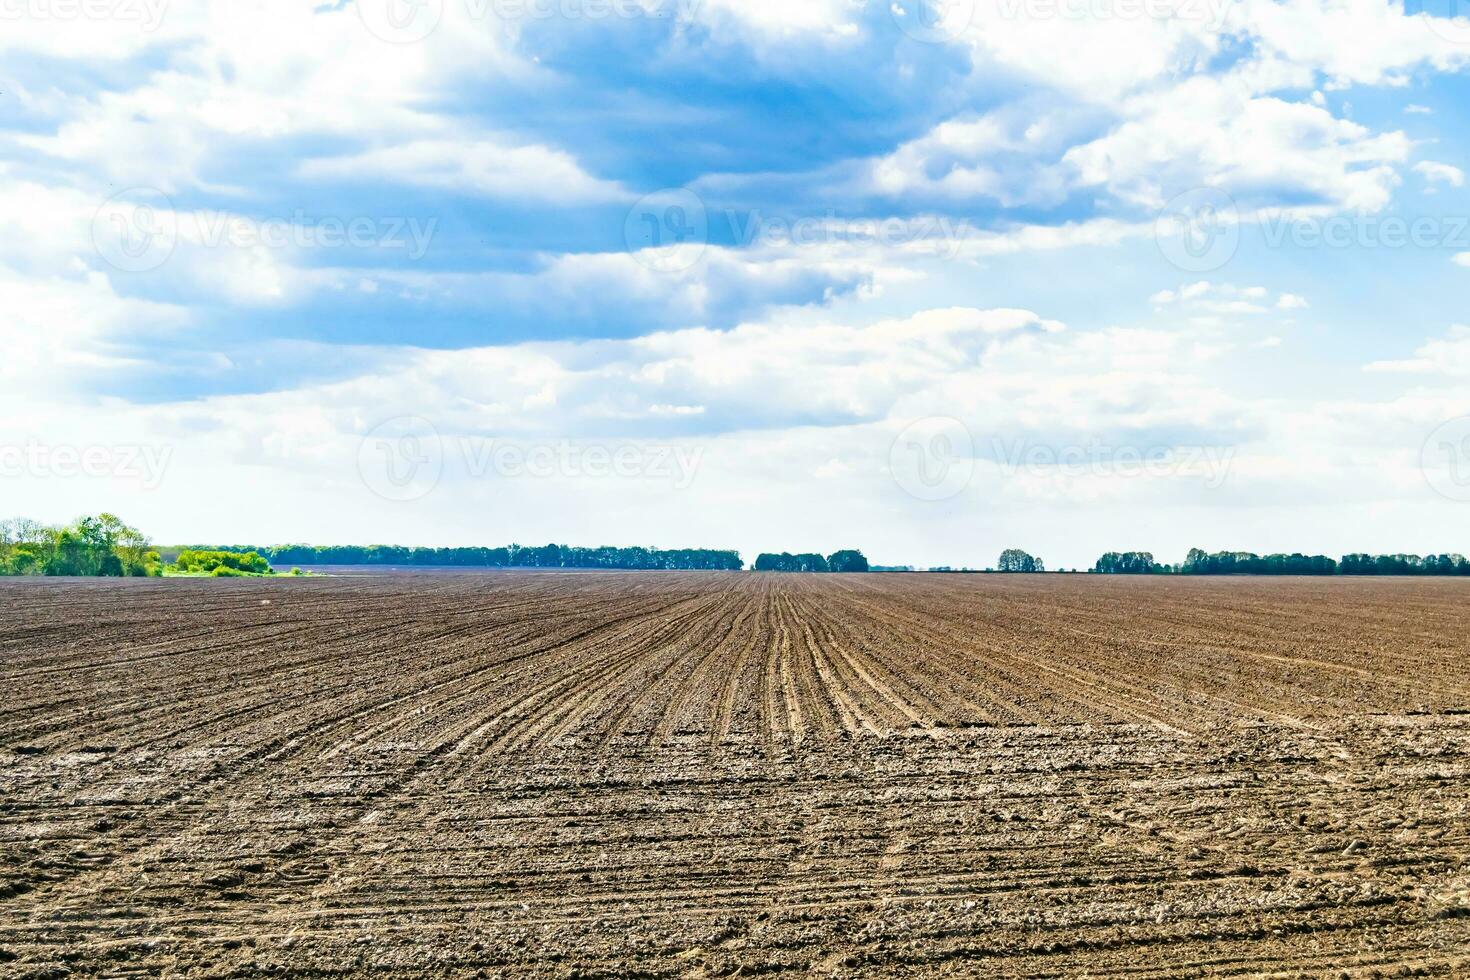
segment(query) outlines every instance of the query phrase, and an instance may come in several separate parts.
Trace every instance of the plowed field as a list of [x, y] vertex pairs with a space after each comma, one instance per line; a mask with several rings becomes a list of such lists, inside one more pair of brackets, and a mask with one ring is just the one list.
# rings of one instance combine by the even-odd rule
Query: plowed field
[[1470, 973], [1470, 583], [1450, 580], [1136, 580], [1075, 576], [815, 576], [500, 573], [283, 580], [0, 581], [0, 975], [720, 976], [783, 972], [829, 975], [1369, 975]]

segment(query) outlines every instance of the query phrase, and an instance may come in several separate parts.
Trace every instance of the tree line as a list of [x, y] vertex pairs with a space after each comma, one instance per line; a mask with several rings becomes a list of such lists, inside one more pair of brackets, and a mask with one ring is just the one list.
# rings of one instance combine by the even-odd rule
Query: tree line
[[739, 570], [745, 566], [737, 551], [705, 549], [663, 549], [639, 547], [576, 547], [553, 544], [536, 547], [513, 545], [501, 547], [449, 547], [437, 548], [379, 545], [357, 546], [318, 546], [294, 544], [270, 547], [242, 545], [230, 546], [194, 546], [165, 550], [165, 555], [190, 551], [254, 552], [273, 565], [326, 565], [497, 568], [553, 568], [655, 570]]
[[1103, 555], [1092, 569], [1094, 573], [1108, 574], [1199, 575], [1297, 575], [1320, 576], [1345, 575], [1407, 575], [1470, 576], [1470, 561], [1457, 553], [1427, 556], [1350, 554], [1338, 561], [1323, 555], [1306, 555], [1301, 553], [1260, 555], [1249, 552], [1224, 552], [1208, 553], [1200, 549], [1191, 549], [1183, 563], [1178, 565], [1159, 564], [1149, 552], [1110, 552]]
[[861, 551], [848, 549], [838, 551], [826, 557], [815, 553], [763, 553], [758, 556], [752, 569], [758, 572], [837, 573], [869, 572], [870, 568], [868, 561]]
[[0, 575], [73, 576], [156, 576], [163, 574], [163, 563], [158, 552], [152, 549], [148, 538], [137, 530], [124, 524], [116, 515], [104, 513], [99, 515], [83, 517], [68, 525], [48, 525], [25, 519], [0, 520]]

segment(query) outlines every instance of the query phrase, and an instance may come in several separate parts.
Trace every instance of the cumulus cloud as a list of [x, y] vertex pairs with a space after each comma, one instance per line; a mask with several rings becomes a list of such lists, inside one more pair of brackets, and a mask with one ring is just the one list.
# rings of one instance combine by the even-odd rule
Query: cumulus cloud
[[1207, 316], [1213, 322], [1230, 317], [1263, 315], [1275, 310], [1286, 311], [1306, 308], [1309, 304], [1303, 297], [1289, 293], [1282, 293], [1272, 300], [1270, 290], [1262, 286], [1241, 286], [1202, 280], [1157, 292], [1150, 297], [1150, 302], [1159, 310], [1181, 310], [1197, 316]]
[[569, 153], [540, 145], [508, 145], [494, 137], [486, 136], [475, 140], [461, 139], [418, 140], [337, 157], [307, 159], [300, 166], [300, 174], [308, 179], [367, 180], [440, 188], [477, 197], [535, 201], [563, 206], [633, 199], [629, 193], [615, 182], [601, 180], [587, 173]]
[[1465, 174], [1461, 169], [1452, 165], [1431, 161], [1422, 161], [1414, 165], [1413, 170], [1424, 177], [1426, 184], [1431, 188], [1440, 185], [1459, 188], [1463, 186], [1465, 181]]
[[1454, 324], [1443, 338], [1431, 339], [1416, 349], [1412, 358], [1396, 360], [1375, 361], [1366, 366], [1365, 370], [1376, 373], [1419, 375], [1460, 380], [1470, 378], [1470, 326]]
[[191, 324], [190, 311], [180, 306], [120, 297], [101, 273], [79, 271], [71, 277], [19, 275], [0, 266], [0, 306], [7, 312], [0, 320], [0, 343], [7, 353], [0, 366], [0, 378], [9, 395], [33, 396], [78, 389], [102, 373], [142, 366], [136, 353], [129, 353], [123, 342], [142, 338], [163, 339]]
[[240, 424], [311, 404], [331, 409], [349, 433], [354, 419], [369, 415], [426, 414], [447, 430], [483, 433], [504, 432], [645, 436], [673, 431], [702, 433], [874, 422], [888, 417], [900, 402], [984, 369], [984, 361], [1006, 345], [1064, 333], [1064, 325], [1024, 310], [955, 308], [925, 311], [906, 318], [855, 326], [839, 324], [752, 323], [728, 331], [689, 329], [659, 332], [625, 340], [515, 344], [445, 352], [403, 348], [382, 354], [381, 371], [296, 392], [211, 400], [199, 411]]
[[1399, 179], [1395, 167], [1407, 158], [1411, 143], [1400, 133], [1375, 134], [1362, 125], [1334, 117], [1322, 107], [1270, 97], [1253, 97], [1239, 78], [1196, 78], [1163, 93], [1140, 96], [1125, 103], [1126, 121], [1105, 136], [1067, 151], [1063, 160], [1081, 186], [1103, 186], [1125, 199], [1149, 208], [1162, 205], [1175, 193], [1206, 186], [1239, 196], [1242, 204], [1274, 204], [1303, 197], [1341, 208], [1373, 212], [1386, 206]]
[[[235, 0], [168, 5], [152, 22], [7, 20], [5, 158], [0, 165], [0, 297], [6, 304], [6, 439], [41, 425], [65, 438], [164, 439], [179, 451], [176, 477], [160, 495], [105, 502], [165, 522], [201, 498], [246, 513], [245, 470], [275, 481], [304, 522], [271, 535], [328, 536], [392, 518], [366, 504], [355, 475], [362, 436], [389, 415], [431, 416], [447, 436], [699, 441], [708, 451], [706, 489], [680, 498], [600, 485], [594, 507], [576, 484], [459, 487], [447, 523], [473, 513], [488, 536], [601, 536], [589, 513], [638, 535], [678, 520], [684, 545], [754, 509], [794, 531], [828, 518], [802, 502], [813, 477], [836, 489], [831, 520], [891, 531], [897, 548], [924, 525], [951, 541], [992, 513], [1022, 529], [1028, 504], [1202, 503], [1193, 484], [1007, 477], [996, 469], [991, 437], [1044, 445], [1233, 446], [1243, 487], [1202, 501], [1256, 506], [1310, 498], [1309, 478], [1373, 501], [1414, 502], [1417, 432], [1463, 406], [1464, 327], [1368, 370], [1419, 387], [1384, 401], [1263, 400], [1234, 373], [1281, 339], [1237, 340], [1219, 324], [1279, 326], [1308, 303], [1274, 267], [1251, 266], [1253, 286], [1188, 278], [1154, 294], [1143, 327], [1114, 319], [1160, 282], [1153, 213], [1177, 192], [1206, 186], [1232, 195], [1243, 215], [1290, 208], [1368, 212], [1389, 209], [1407, 171], [1433, 188], [1463, 188], [1460, 167], [1418, 158], [1440, 117], [1412, 104], [1413, 140], [1362, 89], [1375, 85], [1438, 100], [1437, 73], [1463, 68], [1470, 48], [1389, 0], [1180, 0], [1169, 16], [1068, 16], [1087, 6], [986, 0], [946, 44], [917, 40], [889, 3], [678, 2], [673, 18], [520, 23], [447, 2], [438, 28], [414, 43], [388, 43], [355, 5]], [[817, 242], [713, 234], [693, 261], [625, 241], [628, 204], [661, 188], [689, 188], [741, 215], [822, 216]], [[914, 418], [961, 417], [978, 438], [976, 491], [926, 526], [887, 472], [893, 439]], [[109, 197], [130, 186], [168, 196], [148, 217], [174, 227], [169, 256], [155, 269], [119, 268], [94, 241]], [[388, 215], [442, 221], [439, 235], [415, 262], [380, 247], [336, 248], [305, 232], [320, 218]], [[81, 490], [43, 485], [12, 506], [91, 506]], [[152, 373], [154, 383], [137, 405], [108, 397], [103, 379]], [[938, 235], [864, 236], [862, 225], [889, 219], [949, 226]], [[227, 394], [171, 382], [256, 364]], [[288, 359], [341, 365], [324, 380], [305, 381], [275, 367]], [[1064, 330], [1058, 320], [1095, 307], [1114, 313]], [[410, 335], [424, 347], [383, 346]], [[438, 531], [463, 541], [462, 523]]]

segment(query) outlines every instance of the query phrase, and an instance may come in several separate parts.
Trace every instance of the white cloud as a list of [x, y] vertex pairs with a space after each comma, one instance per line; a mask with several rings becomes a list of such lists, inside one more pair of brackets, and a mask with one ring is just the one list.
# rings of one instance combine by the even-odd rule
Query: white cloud
[[1062, 160], [1080, 186], [1101, 186], [1123, 198], [1146, 207], [1159, 207], [1175, 193], [1199, 187], [1214, 187], [1239, 196], [1241, 206], [1308, 194], [1341, 208], [1376, 212], [1387, 204], [1398, 179], [1394, 165], [1405, 161], [1411, 145], [1401, 133], [1375, 134], [1359, 124], [1336, 118], [1320, 107], [1251, 94], [1242, 79], [1198, 77], [1162, 93], [1139, 96], [1124, 102], [1125, 122], [1105, 136], [1068, 150]]
[[1423, 176], [1427, 185], [1432, 188], [1439, 184], [1457, 188], [1463, 186], [1465, 181], [1465, 174], [1461, 169], [1452, 165], [1431, 161], [1422, 161], [1414, 165], [1413, 170]]
[[853, 185], [857, 192], [897, 198], [912, 194], [952, 201], [992, 199], [1007, 207], [1058, 203], [1080, 190], [1098, 188], [1124, 201], [1153, 211], [1178, 193], [1204, 186], [1235, 194], [1244, 211], [1309, 197], [1336, 208], [1376, 211], [1387, 205], [1413, 144], [1401, 132], [1377, 133], [1358, 123], [1336, 117], [1324, 106], [1258, 93], [1264, 82], [1249, 66], [1223, 76], [1198, 75], [1125, 97], [1109, 106], [1115, 118], [1103, 134], [1096, 136], [1097, 116], [1026, 101], [979, 116], [955, 117], [868, 164]]
[[1449, 70], [1465, 64], [1470, 53], [1444, 32], [1433, 30], [1423, 22], [1426, 15], [1408, 15], [1403, 5], [1385, 0], [1251, 0], [1231, 8], [1230, 25], [1255, 37], [1264, 58], [1275, 58], [1326, 75], [1332, 87], [1341, 88], [1351, 84], [1401, 84], [1410, 70], [1423, 64]]
[[486, 135], [476, 139], [446, 139], [420, 140], [378, 148], [347, 156], [310, 159], [303, 162], [299, 172], [308, 179], [364, 179], [447, 189], [473, 196], [506, 200], [530, 199], [562, 206], [632, 199], [629, 193], [614, 182], [601, 180], [586, 173], [570, 154], [542, 145], [508, 145], [498, 137]]
[[852, 15], [862, 8], [846, 0], [807, 0], [801, 3], [790, 3], [783, 0], [702, 0], [684, 3], [697, 20], [709, 25], [713, 31], [739, 30], [765, 44], [809, 37], [844, 40], [856, 37], [860, 31]]
[[1017, 3], [1006, 0], [981, 0], [963, 38], [970, 46], [975, 64], [986, 67], [999, 65], [1026, 76], [1030, 82], [1065, 91], [1069, 97], [1104, 106], [1150, 83], [1200, 69], [1220, 50], [1223, 4], [1190, 0], [1152, 5], [1149, 11], [1160, 10], [1161, 16], [1079, 16], [1076, 11], [1097, 10], [1084, 3]]
[[190, 312], [180, 307], [118, 296], [104, 275], [84, 272], [70, 277], [44, 277], [17, 274], [0, 265], [0, 307], [6, 311], [0, 319], [0, 345], [7, 353], [0, 361], [0, 380], [8, 396], [44, 396], [83, 386], [99, 373], [143, 365], [120, 344], [126, 340], [165, 336], [190, 324]]
[[[445, 3], [445, 22], [420, 44], [387, 44], [370, 34], [352, 3], [330, 8], [287, 0], [231, 0], [227, 3], [169, 4], [157, 30], [147, 32], [114, 18], [62, 23], [42, 18], [7, 21], [4, 47], [67, 57], [90, 56], [74, 44], [96, 44], [91, 57], [128, 57], [146, 49], [170, 53], [165, 67], [147, 73], [139, 85], [47, 100], [58, 119], [54, 133], [22, 136], [22, 144], [55, 158], [94, 167], [120, 185], [153, 186], [170, 193], [184, 187], [209, 186], [207, 170], [226, 169], [230, 140], [273, 140], [308, 134], [374, 136], [386, 133], [404, 134], [442, 127], [445, 121], [420, 109], [443, 84], [466, 70], [514, 80], [535, 69], [512, 54], [504, 25], [498, 18], [470, 18], [470, 4]], [[9, 33], [18, 22], [19, 36]]]
[[[985, 275], [996, 257], [1068, 248], [1128, 264], [1154, 227], [1140, 216], [1182, 189], [1220, 187], [1249, 210], [1304, 202], [1369, 212], [1387, 207], [1418, 144], [1342, 104], [1345, 86], [1433, 85], [1427, 72], [1462, 68], [1470, 54], [1388, 0], [1187, 0], [1171, 18], [1041, 16], [1005, 0], [986, 1], [954, 49], [916, 45], [898, 35], [886, 9], [839, 0], [705, 0], [667, 39], [677, 57], [698, 64], [701, 44], [732, 59], [707, 59], [711, 73], [754, 63], [757, 87], [773, 63], [814, 94], [812, 138], [824, 150], [787, 171], [703, 179], [712, 188], [790, 191], [789, 200], [882, 201], [895, 214], [984, 214], [933, 249], [923, 240], [707, 248], [698, 266], [669, 275], [624, 252], [520, 253], [508, 272], [338, 261], [321, 249], [211, 243], [202, 232], [223, 217], [254, 230], [280, 200], [307, 200], [345, 180], [428, 187], [467, 199], [586, 205], [627, 200], [634, 192], [606, 174], [662, 173], [622, 139], [623, 123], [658, 113], [704, 118], [713, 149], [725, 148], [724, 111], [671, 91], [662, 105], [631, 91], [603, 132], [557, 136], [513, 108], [495, 121], [464, 123], [467, 103], [485, 120], [520, 93], [570, 80], [524, 53], [558, 26], [525, 30], [447, 2], [444, 24], [420, 44], [387, 45], [369, 33], [352, 4], [236, 0], [169, 5], [158, 23], [7, 21], [0, 43], [7, 65], [59, 65], [4, 92], [19, 113], [0, 172], [0, 330], [7, 347], [0, 438], [165, 439], [179, 451], [174, 478], [156, 497], [126, 497], [126, 489], [25, 484], [11, 508], [121, 509], [140, 522], [212, 536], [216, 511], [242, 514], [241, 535], [348, 539], [366, 527], [395, 527], [408, 540], [600, 539], [608, 526], [633, 539], [677, 532], [677, 545], [747, 534], [730, 515], [760, 513], [759, 526], [798, 536], [824, 525], [861, 530], [902, 560], [926, 527], [951, 546], [992, 522], [1009, 534], [1110, 534], [1140, 513], [1191, 532], [1207, 522], [1155, 506], [1280, 508], [1278, 528], [1388, 527], [1318, 490], [1410, 510], [1398, 528], [1422, 526], [1424, 487], [1413, 456], [1426, 424], [1464, 410], [1470, 336], [1462, 326], [1370, 371], [1424, 386], [1388, 401], [1265, 400], [1221, 361], [1270, 356], [1280, 337], [1238, 340], [1216, 328], [1225, 317], [1275, 327], [1307, 300], [1273, 285], [1183, 282], [1150, 296], [1156, 328], [1072, 329], [1025, 309], [1036, 283]], [[606, 309], [633, 310], [661, 328], [636, 339], [475, 346], [463, 351], [321, 347], [321, 356], [371, 364], [344, 380], [273, 392], [96, 409], [95, 389], [68, 403], [59, 384], [140, 369], [167, 370], [179, 346], [137, 340], [210, 327], [211, 309], [272, 313], [333, 290], [486, 320], [548, 311], [598, 327]], [[412, 512], [375, 510], [355, 474], [360, 435], [392, 413], [431, 416], [445, 432], [642, 440], [673, 432], [709, 448], [709, 482], [685, 496], [561, 483], [446, 486], [446, 502]], [[928, 414], [964, 417], [984, 447], [998, 434], [1053, 444], [1099, 438], [1154, 447], [1213, 440], [1240, 447], [1239, 488], [1208, 497], [1177, 481], [1002, 480], [984, 466], [975, 491], [950, 507], [918, 512], [883, 473], [894, 435], [908, 420]], [[896, 37], [898, 56], [872, 68], [876, 86], [927, 78], [946, 88], [903, 121], [941, 119], [917, 135], [876, 114], [869, 161], [833, 159], [854, 120], [827, 120], [822, 93], [846, 90], [817, 55], [884, 52]], [[116, 188], [139, 183], [186, 201], [208, 191], [212, 210], [171, 210], [181, 241], [154, 277], [110, 269], [90, 242], [97, 205]], [[891, 297], [941, 264], [958, 259], [934, 280], [937, 309], [901, 308]], [[1463, 187], [1461, 168], [1425, 160], [1411, 168], [1432, 186]], [[852, 310], [883, 292], [885, 317], [827, 315], [835, 298]], [[728, 331], [701, 328], [749, 307], [775, 311]], [[814, 472], [842, 486], [816, 505], [804, 480]], [[670, 144], [661, 162], [719, 158]], [[262, 514], [261, 485], [292, 506]], [[735, 149], [737, 168], [782, 157]], [[1068, 531], [1055, 514], [1098, 505]], [[968, 51], [970, 78], [944, 75]], [[1428, 109], [1408, 104], [1418, 140]]]
[[1272, 310], [1293, 310], [1306, 308], [1308, 304], [1304, 298], [1290, 293], [1281, 293], [1272, 304], [1269, 290], [1261, 286], [1238, 286], [1233, 284], [1199, 281], [1160, 291], [1150, 296], [1150, 303], [1161, 310], [1171, 308], [1218, 318], [1262, 315]]
[[1452, 379], [1470, 379], [1470, 326], [1456, 325], [1450, 328], [1445, 337], [1430, 340], [1415, 350], [1413, 358], [1374, 362], [1366, 366], [1367, 371], [1378, 373], [1394, 373], [1435, 376]]
[[[673, 420], [710, 432], [792, 427], [806, 423], [859, 424], [888, 419], [902, 402], [937, 398], [940, 388], [977, 386], [986, 402], [1004, 403], [1000, 390], [1019, 390], [1035, 380], [988, 368], [990, 358], [1039, 364], [1047, 349], [1066, 345], [1064, 326], [1025, 310], [936, 309], [867, 325], [756, 323], [725, 331], [689, 329], [655, 333], [627, 340], [522, 344], [451, 351], [401, 349], [382, 352], [380, 370], [349, 380], [290, 392], [212, 398], [196, 406], [175, 406], [170, 412], [251, 430], [312, 409], [350, 437], [360, 418], [420, 413], [447, 431], [582, 434], [599, 431], [633, 438], [659, 431]], [[1165, 353], [1154, 345], [1140, 349], [1136, 337], [1119, 333], [1118, 342], [1092, 352], [1122, 364], [1150, 349], [1149, 359]]]

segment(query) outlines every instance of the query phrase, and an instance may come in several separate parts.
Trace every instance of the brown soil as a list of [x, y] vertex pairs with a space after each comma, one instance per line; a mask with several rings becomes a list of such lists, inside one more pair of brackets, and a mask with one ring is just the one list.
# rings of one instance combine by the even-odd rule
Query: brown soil
[[288, 580], [0, 581], [0, 975], [149, 975], [720, 976], [783, 972], [826, 975], [1465, 975], [1470, 972], [1470, 582], [1422, 580], [1153, 580], [1070, 577], [503, 573]]

